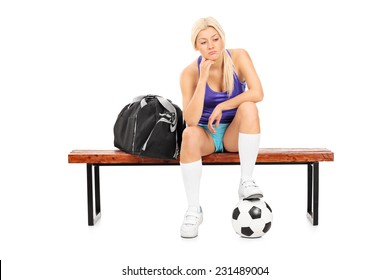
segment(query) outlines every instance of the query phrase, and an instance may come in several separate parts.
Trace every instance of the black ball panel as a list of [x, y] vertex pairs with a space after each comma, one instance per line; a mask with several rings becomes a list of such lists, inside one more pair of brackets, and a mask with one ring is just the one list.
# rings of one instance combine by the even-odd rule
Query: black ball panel
[[271, 213], [272, 213], [272, 210], [270, 206], [265, 202], [267, 208], [268, 208]]
[[232, 217], [234, 220], [237, 220], [240, 214], [239, 208], [237, 208], [239, 207], [235, 208], [233, 212]]
[[267, 222], [269, 223], [265, 224], [265, 226], [263, 230], [264, 233], [267, 233], [271, 227], [271, 222]]
[[249, 214], [252, 218], [253, 219], [257, 219], [261, 218], [261, 209], [255, 206], [254, 206], [249, 210]]
[[254, 233], [250, 227], [242, 227], [241, 229], [241, 233], [246, 236], [250, 236]]

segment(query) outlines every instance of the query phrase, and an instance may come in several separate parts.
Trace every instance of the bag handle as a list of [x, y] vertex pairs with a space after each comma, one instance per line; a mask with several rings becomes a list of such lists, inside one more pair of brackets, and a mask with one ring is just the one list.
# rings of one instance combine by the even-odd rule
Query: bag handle
[[163, 107], [171, 113], [174, 114], [173, 122], [171, 124], [170, 128], [171, 132], [174, 132], [176, 129], [177, 125], [178, 117], [176, 109], [172, 104], [171, 102], [160, 96], [156, 95], [142, 95], [135, 97], [132, 102], [132, 103], [141, 101], [141, 108], [147, 104], [146, 100], [145, 99], [149, 97], [151, 97], [156, 98]]

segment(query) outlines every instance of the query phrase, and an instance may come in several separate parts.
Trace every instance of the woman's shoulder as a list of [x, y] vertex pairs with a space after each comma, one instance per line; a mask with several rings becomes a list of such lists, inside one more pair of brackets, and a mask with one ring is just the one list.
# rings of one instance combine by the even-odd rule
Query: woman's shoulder
[[198, 65], [197, 60], [194, 60], [194, 61], [185, 67], [182, 71], [181, 75], [181, 79], [186, 78], [184, 79], [189, 79], [194, 78], [198, 76]]
[[232, 60], [236, 70], [238, 73], [241, 72], [242, 69], [247, 67], [251, 62], [251, 59], [248, 52], [244, 49], [242, 48], [238, 48], [236, 49], [229, 49], [229, 51], [231, 54]]
[[247, 51], [245, 49], [241, 48], [238, 48], [234, 49], [228, 49], [228, 50], [231, 55], [233, 60], [238, 60], [242, 58], [248, 57], [249, 55]]

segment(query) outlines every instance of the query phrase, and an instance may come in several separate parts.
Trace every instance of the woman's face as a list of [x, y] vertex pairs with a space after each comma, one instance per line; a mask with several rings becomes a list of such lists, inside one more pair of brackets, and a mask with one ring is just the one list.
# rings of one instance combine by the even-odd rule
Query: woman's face
[[217, 31], [212, 27], [209, 27], [204, 30], [200, 31], [196, 39], [196, 50], [200, 51], [201, 55], [207, 59], [210, 60], [217, 60], [221, 55], [224, 48], [223, 44], [222, 39]]

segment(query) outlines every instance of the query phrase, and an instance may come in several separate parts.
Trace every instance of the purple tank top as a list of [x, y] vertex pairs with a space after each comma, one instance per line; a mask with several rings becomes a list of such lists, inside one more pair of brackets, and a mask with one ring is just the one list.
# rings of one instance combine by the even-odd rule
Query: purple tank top
[[[208, 120], [215, 107], [220, 103], [221, 103], [240, 94], [245, 91], [246, 86], [246, 82], [241, 82], [238, 77], [236, 73], [234, 73], [234, 88], [232, 93], [229, 98], [227, 91], [223, 92], [219, 92], [213, 91], [206, 82], [205, 96], [203, 110], [202, 115], [200, 119], [199, 124], [208, 125]], [[223, 111], [222, 116], [220, 123], [225, 123], [223, 124], [231, 123], [236, 113], [237, 108], [229, 110]], [[198, 59], [198, 72], [199, 70], [199, 66], [202, 58], [201, 55]], [[228, 54], [230, 55], [227, 49]]]

